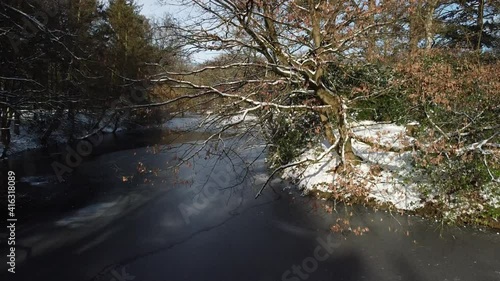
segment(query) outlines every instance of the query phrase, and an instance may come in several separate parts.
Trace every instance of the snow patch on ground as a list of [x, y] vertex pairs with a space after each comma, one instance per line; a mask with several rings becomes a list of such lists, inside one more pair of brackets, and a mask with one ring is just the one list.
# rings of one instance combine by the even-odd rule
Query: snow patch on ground
[[414, 138], [407, 136], [405, 127], [391, 123], [379, 123], [372, 121], [363, 121], [352, 124], [352, 130], [355, 135], [367, 139], [373, 139], [374, 142], [381, 145], [388, 146], [394, 148], [403, 148], [414, 142], [416, 140]]
[[[299, 187], [304, 189], [307, 192], [314, 189], [324, 192], [330, 192], [330, 184], [334, 182], [335, 176], [332, 170], [336, 168], [339, 158], [332, 154], [324, 157], [323, 158], [313, 162], [306, 163], [301, 167], [293, 167], [285, 169], [283, 173], [284, 177], [296, 181]], [[327, 150], [327, 147], [324, 143], [315, 148], [311, 148], [301, 155], [298, 161], [309, 159], [318, 159], [321, 153]]]
[[484, 186], [480, 193], [481, 197], [485, 200], [487, 204], [494, 208], [500, 208], [500, 185], [497, 183], [493, 182], [488, 185]]
[[[372, 198], [381, 203], [392, 203], [397, 209], [413, 210], [423, 206], [420, 194], [418, 190], [417, 180], [412, 181], [412, 177], [415, 173], [412, 164], [412, 157], [411, 152], [390, 152], [382, 151], [359, 141], [353, 141], [353, 151], [364, 160], [360, 165], [354, 167], [354, 171], [344, 178], [334, 171], [340, 161], [339, 155], [334, 152], [326, 154], [322, 159], [317, 160], [320, 154], [328, 149], [327, 145], [319, 144], [303, 153], [297, 161], [308, 159], [315, 159], [316, 161], [306, 163], [305, 165], [288, 168], [284, 170], [283, 176], [296, 182], [300, 188], [307, 192], [318, 190], [324, 192], [331, 192], [342, 187], [346, 181], [365, 189], [368, 198]], [[361, 122], [354, 125], [353, 133], [364, 138], [370, 138], [371, 143], [398, 148], [404, 148], [414, 140], [406, 136], [404, 127], [393, 124], [378, 124], [374, 122]]]
[[[40, 143], [38, 139], [33, 137], [29, 129], [25, 126], [20, 126], [20, 132], [18, 135], [11, 132], [11, 141], [9, 149], [7, 155], [9, 155], [23, 151], [33, 149], [40, 147]], [[3, 144], [0, 142], [0, 153], [3, 152], [4, 148]]]

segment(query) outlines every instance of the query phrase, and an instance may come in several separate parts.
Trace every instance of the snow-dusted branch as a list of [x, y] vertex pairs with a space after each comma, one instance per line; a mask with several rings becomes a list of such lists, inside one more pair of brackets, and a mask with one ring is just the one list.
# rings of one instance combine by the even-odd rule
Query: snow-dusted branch
[[294, 109], [306, 109], [317, 110], [331, 107], [328, 105], [320, 105], [316, 106], [306, 105], [282, 105], [282, 104], [264, 101], [260, 101], [241, 95], [227, 93], [212, 86], [204, 85], [197, 84], [190, 81], [177, 79], [168, 77], [163, 77], [152, 81], [157, 83], [166, 82], [170, 82], [178, 84], [187, 86], [192, 89], [203, 90], [205, 91], [199, 94], [189, 95], [184, 95], [171, 100], [166, 101], [157, 103], [153, 103], [142, 105], [137, 105], [120, 108], [123, 109], [132, 109], [150, 107], [161, 106], [169, 104], [182, 99], [191, 99], [211, 94], [214, 94], [224, 98], [239, 100], [254, 105], [258, 105], [264, 107], [271, 107], [279, 109], [283, 109], [287, 110]]

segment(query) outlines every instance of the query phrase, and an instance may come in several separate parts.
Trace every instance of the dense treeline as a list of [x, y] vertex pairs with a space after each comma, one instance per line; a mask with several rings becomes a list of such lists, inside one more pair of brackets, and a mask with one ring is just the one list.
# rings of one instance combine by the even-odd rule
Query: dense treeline
[[[138, 103], [147, 103], [152, 98], [146, 93], [150, 85], [144, 80], [165, 64], [173, 64], [174, 60], [170, 58], [174, 48], [170, 38], [162, 36], [155, 24], [140, 14], [140, 7], [135, 1], [123, 0], [113, 0], [106, 2], [95, 0], [80, 0], [76, 1], [62, 0], [53, 1], [37, 0], [20, 1], [16, 0], [7, 0], [0, 3], [0, 58], [1, 62], [0, 79], [1, 134], [3, 145], [9, 147], [11, 122], [17, 123], [14, 130], [18, 134], [20, 120], [27, 120], [33, 129], [32, 133], [39, 134], [41, 143], [46, 143], [55, 130], [65, 125], [67, 136], [75, 138], [75, 118], [80, 113], [85, 113], [87, 119], [95, 115], [87, 126], [99, 127], [107, 109]], [[117, 112], [107, 119], [116, 119], [124, 112]], [[129, 96], [135, 93], [135, 99]]]

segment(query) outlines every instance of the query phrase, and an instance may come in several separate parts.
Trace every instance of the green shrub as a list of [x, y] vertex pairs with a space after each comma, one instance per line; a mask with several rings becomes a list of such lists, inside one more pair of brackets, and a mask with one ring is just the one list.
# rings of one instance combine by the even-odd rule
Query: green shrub
[[332, 89], [349, 100], [353, 101], [349, 106], [349, 115], [358, 120], [391, 121], [401, 123], [407, 122], [411, 117], [409, 114], [411, 106], [403, 89], [399, 84], [395, 83], [398, 73], [389, 66], [378, 64], [354, 64], [350, 63], [345, 65], [333, 65], [329, 67], [328, 73], [325, 77], [325, 83]]
[[272, 146], [270, 151], [271, 155], [271, 166], [279, 166], [290, 162], [300, 155], [312, 138], [319, 135], [320, 121], [318, 116], [314, 112], [304, 111], [299, 112], [275, 112], [271, 120], [267, 123], [268, 127], [268, 138]]
[[475, 151], [471, 151], [463, 155], [446, 158], [442, 158], [442, 160], [438, 160], [442, 155], [431, 154], [427, 155], [418, 161], [420, 168], [424, 168], [428, 177], [430, 184], [423, 191], [424, 194], [436, 193], [440, 195], [442, 200], [448, 200], [452, 197], [470, 196], [474, 194], [478, 195], [482, 188], [492, 183], [492, 175], [495, 179], [500, 177], [500, 168], [499, 163], [495, 162], [492, 155], [486, 159], [487, 166], [486, 167], [484, 155]]

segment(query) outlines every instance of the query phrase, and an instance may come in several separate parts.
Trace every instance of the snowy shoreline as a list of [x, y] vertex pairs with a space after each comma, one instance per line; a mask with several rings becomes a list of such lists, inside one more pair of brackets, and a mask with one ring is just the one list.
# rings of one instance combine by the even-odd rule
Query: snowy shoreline
[[[257, 118], [252, 115], [246, 115], [240, 114], [228, 116], [218, 116], [209, 112], [202, 114], [188, 112], [183, 115], [172, 113], [173, 118], [166, 121], [162, 124], [153, 125], [151, 126], [179, 132], [194, 131], [207, 131], [220, 129], [221, 126], [230, 126], [254, 120]], [[22, 115], [22, 121], [19, 134], [11, 133], [11, 140], [9, 148], [6, 155], [7, 157], [30, 150], [39, 149], [43, 147], [38, 136], [33, 133], [33, 129], [30, 125], [32, 114], [28, 115]], [[65, 145], [70, 141], [66, 133], [68, 125], [63, 123], [62, 126], [52, 133], [48, 146], [59, 145]], [[77, 114], [75, 118], [78, 126], [84, 128], [82, 130], [86, 131], [85, 135], [91, 132], [87, 128], [94, 125], [96, 120], [84, 114]], [[128, 128], [122, 123], [115, 129], [113, 124], [109, 124], [102, 129], [101, 132], [108, 133], [130, 131], [135, 130]], [[3, 152], [4, 146], [0, 142], [0, 152]], [[11, 129], [12, 132], [15, 130]]]
[[[362, 160], [347, 176], [334, 171], [340, 162], [340, 158], [337, 153], [331, 152], [319, 159], [321, 154], [329, 149], [329, 144], [317, 143], [293, 161], [298, 162], [309, 159], [313, 160], [302, 165], [294, 166], [284, 169], [282, 177], [295, 183], [304, 194], [312, 194], [322, 197], [333, 197], [343, 201], [355, 200], [372, 201], [379, 206], [388, 206], [400, 210], [418, 213], [429, 206], [436, 206], [443, 203], [443, 215], [451, 219], [456, 219], [462, 215], [471, 215], [475, 209], [482, 210], [487, 207], [494, 208], [500, 208], [500, 195], [493, 186], [484, 186], [481, 193], [484, 204], [451, 203], [455, 201], [460, 201], [460, 198], [454, 198], [448, 202], [442, 202], [435, 200], [436, 194], [425, 194], [421, 191], [423, 186], [429, 187], [423, 171], [415, 167], [411, 150], [401, 150], [401, 152], [384, 151], [353, 139], [353, 150]], [[383, 124], [370, 121], [365, 121], [353, 125], [353, 134], [362, 138], [370, 138], [370, 143], [398, 148], [402, 148], [413, 142], [413, 138], [407, 135], [406, 127], [393, 124]]]

